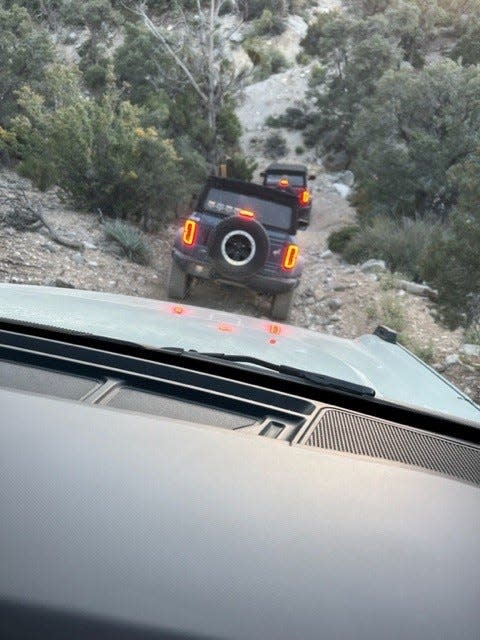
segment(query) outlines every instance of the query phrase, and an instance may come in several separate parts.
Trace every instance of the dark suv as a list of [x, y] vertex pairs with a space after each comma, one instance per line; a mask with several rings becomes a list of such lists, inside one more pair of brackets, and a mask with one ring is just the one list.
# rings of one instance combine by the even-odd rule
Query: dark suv
[[308, 175], [308, 169], [305, 165], [272, 163], [268, 166], [266, 170], [260, 174], [263, 179], [263, 184], [268, 187], [290, 192], [296, 196], [298, 200], [299, 214], [299, 224], [300, 228], [307, 228], [310, 222], [312, 203], [312, 193], [308, 186], [308, 180], [314, 180], [316, 175]]
[[256, 184], [218, 177], [209, 177], [196, 208], [178, 232], [172, 253], [172, 261], [168, 281], [168, 294], [171, 298], [182, 299], [186, 297], [194, 278], [220, 281], [250, 288], [258, 292], [272, 295], [271, 317], [278, 320], [286, 320], [290, 310], [294, 290], [299, 283], [303, 267], [303, 263], [295, 237], [298, 225], [298, 213], [297, 198], [290, 193], [272, 190]]

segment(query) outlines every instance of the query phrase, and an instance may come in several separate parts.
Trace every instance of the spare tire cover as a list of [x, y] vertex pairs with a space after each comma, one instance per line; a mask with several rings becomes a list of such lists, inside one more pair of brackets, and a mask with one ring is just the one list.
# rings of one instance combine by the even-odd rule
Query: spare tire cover
[[246, 220], [236, 216], [232, 216], [220, 222], [210, 235], [209, 242], [209, 252], [217, 272], [221, 275], [237, 280], [246, 279], [263, 267], [269, 255], [270, 247], [269, 239], [263, 226], [257, 221], [250, 219]]

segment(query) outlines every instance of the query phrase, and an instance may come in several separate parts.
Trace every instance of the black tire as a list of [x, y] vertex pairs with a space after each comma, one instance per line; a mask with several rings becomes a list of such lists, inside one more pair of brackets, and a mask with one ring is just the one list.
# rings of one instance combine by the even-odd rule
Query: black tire
[[217, 273], [232, 280], [241, 281], [247, 279], [261, 269], [265, 264], [270, 252], [270, 243], [265, 229], [259, 222], [250, 219], [246, 220], [236, 216], [232, 216], [220, 222], [211, 234], [209, 241], [209, 252]]
[[169, 272], [167, 286], [167, 293], [169, 298], [183, 300], [187, 295], [189, 291], [192, 279], [192, 277], [184, 272], [174, 260], [172, 260]]
[[291, 308], [293, 298], [294, 290], [292, 289], [291, 291], [273, 296], [271, 308], [271, 315], [272, 319], [282, 321], [287, 320], [289, 316]]

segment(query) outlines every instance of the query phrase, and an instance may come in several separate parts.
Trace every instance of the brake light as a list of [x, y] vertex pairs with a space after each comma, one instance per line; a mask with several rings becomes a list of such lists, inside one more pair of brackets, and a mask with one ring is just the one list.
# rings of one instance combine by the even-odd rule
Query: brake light
[[240, 209], [239, 211], [239, 215], [246, 218], [250, 218], [250, 219], [255, 217], [255, 213], [253, 211], [246, 209]]
[[299, 254], [299, 249], [298, 245], [293, 244], [289, 244], [286, 249], [284, 256], [283, 263], [283, 268], [288, 270], [293, 269], [296, 265]]
[[305, 205], [309, 204], [311, 197], [310, 192], [307, 190], [303, 190], [300, 194], [300, 204]]
[[189, 218], [185, 223], [183, 231], [183, 240], [184, 244], [192, 246], [195, 242], [197, 233], [197, 222]]
[[282, 187], [288, 187], [289, 185], [289, 180], [286, 178], [281, 178], [279, 182], [279, 185]]

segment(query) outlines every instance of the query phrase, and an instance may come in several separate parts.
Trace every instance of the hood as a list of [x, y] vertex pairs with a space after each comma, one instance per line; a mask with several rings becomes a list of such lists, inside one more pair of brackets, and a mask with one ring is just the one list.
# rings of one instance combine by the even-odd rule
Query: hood
[[340, 338], [269, 320], [171, 302], [89, 291], [20, 285], [0, 284], [0, 317], [131, 342], [154, 348], [170, 347], [255, 356], [268, 361], [317, 372], [374, 388], [377, 396], [396, 403], [420, 408], [475, 422], [480, 425], [480, 408], [464, 394], [402, 346], [385, 342], [373, 335], [365, 335], [353, 340]]

